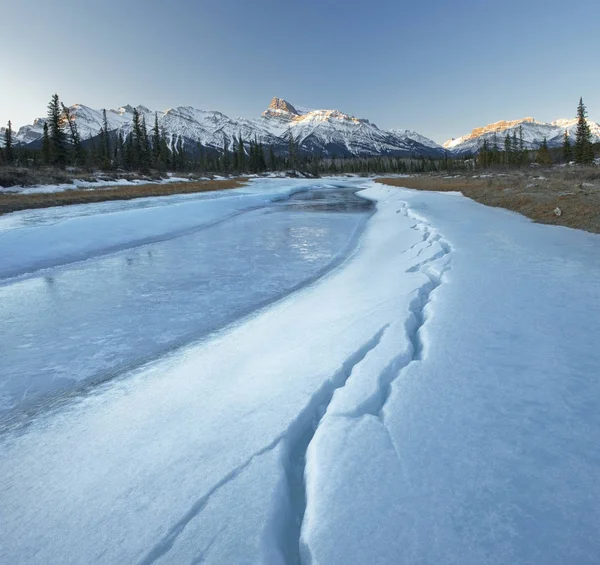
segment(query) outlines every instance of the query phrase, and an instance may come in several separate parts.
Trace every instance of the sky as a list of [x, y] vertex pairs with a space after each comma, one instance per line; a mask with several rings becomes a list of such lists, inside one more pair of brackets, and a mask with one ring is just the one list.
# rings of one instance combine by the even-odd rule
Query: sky
[[141, 104], [155, 110], [184, 105], [250, 118], [259, 116], [274, 95], [302, 107], [335, 109], [372, 121], [383, 129], [412, 129], [440, 143], [492, 122], [531, 116], [543, 122], [574, 116], [581, 95], [592, 119], [600, 122], [600, 2], [575, 0], [502, 0], [418, 0], [363, 0], [286, 2], [281, 0], [53, 0], [0, 0], [5, 48], [0, 53], [0, 125], [11, 119], [15, 128], [46, 114], [46, 105], [55, 91], [66, 105], [81, 103], [98, 109]]

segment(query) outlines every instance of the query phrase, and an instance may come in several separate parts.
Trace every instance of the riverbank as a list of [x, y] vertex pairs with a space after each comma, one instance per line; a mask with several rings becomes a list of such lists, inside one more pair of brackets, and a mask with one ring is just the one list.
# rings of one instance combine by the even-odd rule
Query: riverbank
[[431, 175], [397, 178], [381, 178], [376, 180], [383, 184], [420, 190], [437, 191], [458, 191], [478, 202], [489, 206], [506, 208], [524, 215], [539, 223], [558, 225], [579, 229], [594, 233], [600, 233], [600, 170], [596, 167], [588, 168], [569, 168], [542, 170], [533, 170], [475, 175], [457, 175], [453, 176]]
[[203, 180], [180, 182], [174, 182], [163, 184], [152, 183], [132, 185], [117, 185], [91, 189], [77, 188], [58, 192], [38, 193], [28, 193], [8, 192], [0, 193], [0, 215], [21, 210], [80, 204], [96, 203], [105, 201], [122, 200], [128, 200], [145, 197], [193, 193], [239, 188], [245, 184], [248, 179], [243, 177], [233, 179]]

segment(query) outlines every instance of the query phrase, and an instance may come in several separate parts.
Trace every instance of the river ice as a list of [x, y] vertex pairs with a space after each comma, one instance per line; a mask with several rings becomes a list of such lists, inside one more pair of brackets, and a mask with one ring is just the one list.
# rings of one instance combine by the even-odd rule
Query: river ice
[[[599, 407], [600, 266], [599, 237], [579, 231], [534, 224], [516, 214], [481, 206], [459, 195], [418, 192], [379, 186], [369, 180], [336, 180], [377, 204], [353, 253], [344, 254], [319, 278], [199, 340], [177, 348], [65, 402], [31, 415], [25, 425], [8, 426], [0, 436], [0, 554], [8, 563], [195, 563], [430, 564], [596, 563], [600, 552]], [[257, 181], [252, 186], [274, 192], [278, 182], [297, 190], [293, 181]], [[33, 274], [11, 284], [30, 284]]]

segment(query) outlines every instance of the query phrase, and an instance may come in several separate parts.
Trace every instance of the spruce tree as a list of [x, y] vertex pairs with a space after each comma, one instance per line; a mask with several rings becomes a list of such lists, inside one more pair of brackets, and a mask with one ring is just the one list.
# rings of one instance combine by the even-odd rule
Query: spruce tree
[[563, 147], [562, 145], [563, 153], [563, 158], [567, 164], [573, 159], [573, 153], [570, 141], [570, 138], [568, 130], [565, 130], [563, 138]]
[[61, 168], [66, 165], [67, 157], [67, 140], [66, 135], [63, 129], [63, 124], [61, 107], [58, 95], [54, 94], [48, 105], [48, 124], [50, 143], [50, 163]]
[[548, 149], [547, 142], [546, 138], [544, 137], [543, 141], [540, 148], [537, 153], [536, 162], [540, 165], [544, 166], [548, 166], [552, 164], [552, 160]]
[[160, 138], [160, 154], [162, 167], [168, 170], [171, 165], [172, 159], [171, 151], [168, 144], [165, 130], [162, 127]]
[[4, 134], [4, 157], [6, 164], [12, 164], [14, 160], [13, 145], [13, 135], [12, 124], [10, 120], [9, 120], [6, 128]]
[[288, 166], [293, 169], [297, 168], [298, 162], [298, 145], [290, 129], [288, 129]]
[[576, 163], [581, 164], [590, 164], [594, 158], [592, 146], [591, 131], [586, 119], [587, 112], [581, 97], [580, 100], [577, 111], [577, 123], [576, 136], [574, 148], [574, 158]]
[[140, 114], [137, 108], [133, 108], [132, 127], [131, 139], [130, 156], [129, 161], [132, 168], [137, 169], [142, 166], [143, 156], [143, 141], [142, 122]]
[[[487, 168], [490, 164], [490, 160], [491, 154], [487, 140], [488, 139], [484, 139], [482, 146], [480, 150], [478, 158], [478, 162], [481, 168]], [[423, 166], [420, 172], [424, 172], [424, 164]]]
[[102, 109], [102, 122], [103, 124], [101, 130], [101, 154], [102, 168], [106, 170], [110, 168], [111, 164], [111, 157], [110, 142], [108, 121], [106, 111], [106, 109]]
[[114, 152], [114, 158], [113, 156], [115, 166], [118, 167], [123, 166], [124, 158], [124, 143], [123, 136], [121, 131], [119, 131], [117, 137]]
[[238, 143], [237, 152], [238, 168], [239, 172], [244, 172], [246, 169], [246, 158], [244, 142], [240, 133]]
[[162, 168], [161, 157], [160, 131], [159, 129], [157, 113], [155, 111], [155, 117], [154, 126], [152, 132], [152, 163], [155, 168], [160, 169]]
[[142, 114], [141, 119], [141, 135], [142, 133], [141, 144], [142, 146], [141, 163], [142, 168], [145, 172], [151, 165], [151, 150], [145, 118], [145, 115]]
[[85, 156], [82, 147], [80, 138], [74, 116], [72, 114], [69, 108], [62, 104], [63, 113], [66, 118], [70, 133], [71, 139], [71, 144], [73, 156], [73, 161], [75, 165], [82, 165], [85, 160]]
[[49, 132], [48, 123], [44, 122], [43, 130], [42, 153], [42, 158], [44, 165], [49, 165], [51, 157], [51, 152]]

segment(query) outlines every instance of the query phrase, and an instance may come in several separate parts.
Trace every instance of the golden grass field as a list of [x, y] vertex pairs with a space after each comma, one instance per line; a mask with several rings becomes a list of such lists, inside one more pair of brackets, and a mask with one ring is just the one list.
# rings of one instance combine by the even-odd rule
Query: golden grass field
[[[594, 233], [600, 233], [600, 169], [591, 167], [589, 168], [570, 168], [493, 174], [487, 175], [463, 175], [459, 176], [425, 175], [403, 178], [382, 178], [377, 181], [387, 185], [423, 190], [448, 191], [460, 191], [466, 196], [485, 205], [505, 208], [522, 214], [537, 222], [565, 226], [584, 230]], [[560, 207], [561, 215], [556, 215], [554, 210]]]

